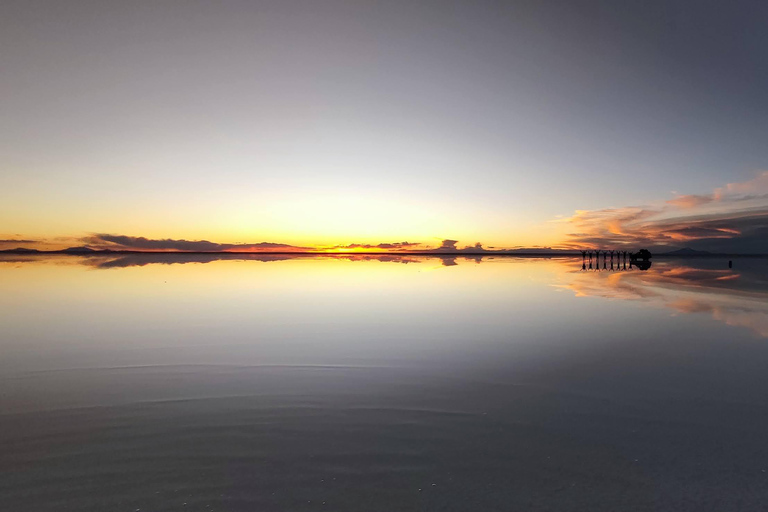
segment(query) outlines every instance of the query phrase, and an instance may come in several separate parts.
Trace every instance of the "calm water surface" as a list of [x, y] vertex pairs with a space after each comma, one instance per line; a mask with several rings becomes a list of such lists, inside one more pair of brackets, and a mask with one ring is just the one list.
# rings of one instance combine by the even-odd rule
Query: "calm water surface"
[[583, 271], [581, 259], [365, 257], [205, 256], [129, 255], [120, 257], [0, 257], [0, 502], [5, 510], [56, 511], [426, 511], [562, 511], [768, 511], [768, 260], [736, 259], [732, 270], [721, 259], [655, 260], [650, 270]]

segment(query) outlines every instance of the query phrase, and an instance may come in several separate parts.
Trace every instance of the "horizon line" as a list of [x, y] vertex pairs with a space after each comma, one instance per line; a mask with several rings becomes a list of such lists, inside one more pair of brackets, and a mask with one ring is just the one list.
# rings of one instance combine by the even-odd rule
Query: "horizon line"
[[[456, 256], [567, 256], [580, 256], [583, 250], [573, 249], [528, 250], [524, 249], [498, 251], [405, 251], [177, 251], [127, 250], [99, 249], [82, 250], [78, 251], [69, 249], [55, 250], [41, 250], [22, 248], [0, 250], [0, 254], [55, 254], [77, 256], [118, 254], [161, 255], [198, 255], [202, 254], [217, 255], [273, 255], [321, 256], [378, 255], [455, 257]], [[654, 254], [654, 256], [687, 257], [722, 257], [729, 256], [752, 257], [768, 257], [766, 253], [718, 253], [703, 251], [698, 251], [694, 253], [680, 253], [680, 249], [667, 252]]]

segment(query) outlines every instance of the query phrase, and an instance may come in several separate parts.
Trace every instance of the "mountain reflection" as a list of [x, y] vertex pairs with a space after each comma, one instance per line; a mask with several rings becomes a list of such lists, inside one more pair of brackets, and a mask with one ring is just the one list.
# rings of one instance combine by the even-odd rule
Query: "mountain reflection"
[[744, 259], [737, 261], [734, 269], [729, 269], [727, 263], [719, 259], [657, 260], [651, 270], [646, 271], [602, 273], [581, 271], [581, 266], [572, 265], [566, 276], [567, 283], [559, 286], [574, 291], [577, 297], [600, 297], [612, 299], [633, 300], [657, 303], [680, 313], [707, 313], [717, 320], [732, 326], [746, 327], [762, 337], [768, 337], [768, 269], [763, 259]]
[[367, 254], [363, 255], [348, 254], [342, 255], [302, 255], [280, 254], [238, 254], [232, 253], [226, 254], [222, 253], [212, 254], [181, 254], [166, 253], [162, 254], [131, 254], [116, 258], [92, 257], [83, 258], [82, 264], [100, 269], [134, 267], [155, 264], [162, 264], [209, 263], [219, 261], [247, 261], [270, 262], [307, 258], [316, 259], [321, 258], [354, 261], [374, 261], [400, 263], [406, 264], [420, 261], [415, 258], [397, 255], [384, 254], [378, 255]]
[[[16, 263], [53, 262], [60, 264], [75, 264], [97, 269], [140, 267], [151, 265], [170, 265], [194, 263], [209, 263], [223, 261], [243, 261], [272, 262], [301, 259], [321, 260], [326, 259], [350, 261], [374, 261], [406, 264], [432, 260], [448, 266], [457, 264], [457, 257], [453, 256], [434, 255], [434, 256], [386, 254], [322, 254], [252, 253], [121, 253], [123, 254], [41, 255], [0, 255], [0, 263]], [[479, 262], [479, 258], [462, 257], [463, 260]]]
[[303, 253], [297, 254], [277, 253], [174, 253], [141, 253], [92, 254], [0, 254], [0, 263], [53, 263], [63, 265], [80, 265], [96, 269], [106, 269], [195, 263], [210, 263], [222, 261], [243, 261], [272, 262], [303, 259], [309, 260], [373, 261], [406, 264], [432, 261], [445, 267], [466, 263], [478, 264], [484, 261], [500, 258], [479, 255], [431, 254], [400, 254], [384, 253], [380, 254], [368, 253], [355, 254], [351, 253], [336, 254], [332, 253]]

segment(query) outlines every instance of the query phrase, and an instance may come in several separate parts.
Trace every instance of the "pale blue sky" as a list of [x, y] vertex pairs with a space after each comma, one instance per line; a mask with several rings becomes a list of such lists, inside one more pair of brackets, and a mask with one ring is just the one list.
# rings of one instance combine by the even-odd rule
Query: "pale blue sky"
[[0, 7], [0, 96], [3, 114], [0, 120], [0, 235], [78, 236], [93, 232], [154, 236], [304, 243], [341, 243], [451, 238], [509, 246], [553, 243], [550, 219], [576, 211], [628, 206], [673, 198], [673, 194], [707, 193], [727, 183], [749, 181], [768, 167], [768, 45], [765, 2], [439, 2], [293, 1], [155, 2], [6, 0]]

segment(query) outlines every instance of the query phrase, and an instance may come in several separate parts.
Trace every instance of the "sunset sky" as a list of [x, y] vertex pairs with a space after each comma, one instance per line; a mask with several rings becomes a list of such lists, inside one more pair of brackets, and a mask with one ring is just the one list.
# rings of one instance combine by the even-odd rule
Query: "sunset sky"
[[393, 250], [482, 244], [483, 248], [640, 246], [768, 253], [768, 3], [759, 1], [611, 2], [563, 1], [222, 1], [4, 0], [0, 5], [0, 248], [29, 247], [48, 249], [82, 245], [149, 250], [269, 250], [278, 247]]

